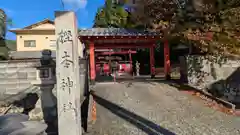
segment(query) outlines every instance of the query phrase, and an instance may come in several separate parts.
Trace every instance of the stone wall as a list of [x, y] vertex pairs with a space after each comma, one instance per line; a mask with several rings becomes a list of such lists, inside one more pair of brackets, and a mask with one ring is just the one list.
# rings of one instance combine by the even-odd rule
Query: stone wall
[[[19, 113], [23, 111], [27, 107], [32, 106], [28, 104], [34, 104], [34, 108], [29, 114], [31, 119], [50, 119], [57, 117], [57, 100], [56, 95], [57, 91], [56, 87], [55, 64], [43, 65], [41, 63], [41, 59], [35, 60], [18, 60], [0, 61], [0, 112], [7, 108], [9, 104], [13, 104], [12, 109], [9, 110], [10, 114], [12, 112]], [[88, 82], [85, 83], [85, 80], [88, 80], [88, 71], [86, 70], [88, 65], [86, 59], [80, 59], [79, 63], [80, 65], [80, 77], [81, 83], [79, 90], [84, 90], [88, 89]], [[81, 99], [85, 99], [82, 97], [87, 93], [81, 92]], [[37, 94], [37, 99], [31, 98], [36, 96]], [[29, 93], [32, 94], [29, 97]]]
[[[13, 104], [13, 105], [9, 112], [22, 112], [26, 108], [33, 106], [32, 110], [30, 112], [30, 119], [42, 119], [50, 113], [55, 113], [53, 115], [57, 116], [56, 113], [56, 105], [57, 103], [55, 95], [56, 95], [56, 90], [55, 86], [56, 80], [54, 70], [56, 65], [50, 66], [52, 65], [46, 66], [42, 66], [40, 60], [11, 60], [9, 61], [0, 61], [0, 102], [1, 110], [4, 110], [9, 104]], [[33, 94], [37, 95], [35, 99], [31, 97]], [[32, 95], [28, 96], [30, 92]], [[45, 110], [48, 110], [47, 114]]]
[[2, 104], [7, 104], [8, 102], [12, 102], [15, 100], [17, 100], [23, 98], [22, 96], [23, 96], [30, 91], [39, 91], [39, 87], [37, 86], [32, 85], [32, 82], [37, 80], [37, 71], [36, 67], [38, 63], [36, 62], [38, 61], [1, 61], [0, 64], [0, 94], [0, 100]]
[[240, 60], [232, 60], [220, 57], [214, 58], [210, 62], [209, 58], [206, 58], [209, 56], [187, 56], [187, 58], [188, 76], [189, 85], [190, 85], [199, 89], [206, 90], [215, 96], [231, 102], [239, 104], [240, 102]]

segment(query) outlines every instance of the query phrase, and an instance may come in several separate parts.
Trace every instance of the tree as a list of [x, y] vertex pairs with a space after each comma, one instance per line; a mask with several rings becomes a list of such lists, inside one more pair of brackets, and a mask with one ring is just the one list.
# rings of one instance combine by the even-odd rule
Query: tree
[[4, 38], [6, 33], [6, 25], [5, 21], [6, 19], [6, 15], [4, 11], [0, 9], [0, 38]]
[[[178, 2], [181, 0], [169, 0], [171, 1], [163, 0], [140, 0], [139, 4], [136, 7], [134, 17], [140, 22], [145, 23], [146, 28], [157, 30], [161, 30], [167, 32], [168, 37], [166, 38], [179, 37], [183, 42], [187, 43], [191, 42], [202, 50], [210, 54], [215, 55], [219, 55], [228, 56], [232, 55], [239, 56], [239, 39], [236, 34], [239, 33], [240, 4], [240, 0], [193, 0]], [[213, 32], [213, 39], [209, 41], [204, 39], [195, 40], [189, 39], [187, 35], [191, 34], [196, 36], [208, 32]]]
[[105, 28], [110, 27], [121, 28], [125, 28], [134, 27], [134, 23], [132, 22], [130, 18], [130, 14], [129, 12], [125, 10], [124, 5], [123, 3], [113, 3], [112, 0], [106, 0], [105, 4], [103, 7], [99, 8], [97, 13], [95, 17], [94, 24], [93, 28], [94, 27], [103, 27]]
[[[239, 36], [236, 35], [239, 34], [239, 25], [240, 0], [160, 0], [139, 0], [132, 13], [128, 13], [123, 7], [123, 4], [113, 4], [111, 0], [107, 0], [105, 6], [101, 8], [96, 16], [95, 22], [95, 26], [102, 27], [117, 27], [132, 28], [137, 26], [141, 26], [145, 29], [149, 29], [157, 31], [164, 31], [165, 35], [165, 38], [169, 39], [176, 38], [180, 40], [180, 42], [187, 44], [191, 43], [201, 50], [212, 55], [225, 56], [229, 57], [230, 56], [238, 57], [240, 53], [239, 48]], [[194, 40], [190, 38], [186, 35], [191, 35], [195, 37], [206, 34], [207, 33], [213, 33], [208, 35], [213, 35], [211, 41], [209, 38], [201, 39], [198, 38]], [[137, 24], [133, 22], [138, 22]], [[127, 24], [131, 24], [130, 26]]]
[[12, 23], [11, 19], [8, 19], [5, 13], [1, 8], [0, 11], [0, 59], [7, 59], [8, 55], [8, 51], [9, 51], [8, 47], [6, 45], [5, 39], [7, 27], [7, 25], [11, 25]]

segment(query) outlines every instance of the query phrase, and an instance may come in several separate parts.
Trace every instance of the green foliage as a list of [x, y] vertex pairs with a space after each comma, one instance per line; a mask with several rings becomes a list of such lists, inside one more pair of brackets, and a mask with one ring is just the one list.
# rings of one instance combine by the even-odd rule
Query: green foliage
[[[191, 0], [186, 3], [180, 8], [174, 0], [140, 0], [135, 8], [135, 12], [129, 13], [125, 10], [122, 4], [113, 4], [111, 0], [107, 0], [104, 7], [100, 8], [97, 14], [95, 19], [95, 23], [94, 27], [106, 27], [129, 28], [139, 28], [136, 26], [141, 26], [142, 29], [152, 29], [157, 31], [160, 30], [165, 32], [165, 38], [172, 39], [178, 37], [180, 42], [187, 44], [192, 43], [203, 51], [207, 52], [212, 55], [217, 55], [239, 57], [240, 51], [240, 0]], [[206, 39], [192, 40], [185, 36], [189, 34], [197, 36], [208, 32], [212, 32], [213, 36], [212, 40]]]
[[11, 51], [16, 51], [16, 41], [14, 40], [0, 40], [0, 60], [4, 60], [8, 59], [8, 52]]
[[109, 27], [120, 28], [130, 28], [135, 27], [135, 25], [133, 21], [131, 21], [131, 17], [130, 19], [131, 14], [125, 10], [124, 6], [125, 5], [121, 4], [112, 3], [112, 0], [106, 0], [105, 4], [103, 7], [99, 8], [97, 13], [95, 17], [94, 24], [93, 28], [94, 27], [101, 27], [105, 28]]
[[4, 11], [0, 9], [0, 38], [4, 38], [6, 33], [6, 25], [5, 21], [6, 19], [6, 15]]
[[5, 40], [6, 46], [10, 51], [16, 51], [16, 41], [14, 40]]
[[239, 59], [240, 49], [240, 37], [239, 33], [240, 29], [240, 7], [236, 7], [238, 8], [230, 8], [223, 10], [220, 11], [212, 17], [215, 18], [211, 21], [213, 22], [206, 22], [198, 29], [203, 29], [201, 30], [205, 32], [209, 31], [213, 32], [214, 36], [212, 40], [202, 40], [198, 41], [199, 45], [205, 50], [214, 55], [221, 55], [229, 57], [238, 57]]
[[[11, 43], [6, 40], [5, 39], [7, 29], [7, 25], [12, 25], [12, 20], [8, 18], [7, 17], [5, 13], [1, 8], [0, 10], [0, 59], [7, 59], [8, 57], [8, 53], [9, 49], [7, 45], [9, 45], [7, 44]], [[12, 45], [13, 44], [10, 45], [13, 49]]]
[[[240, 51], [240, 0], [192, 0], [187, 3], [181, 8], [177, 8], [177, 4], [172, 0], [168, 1], [164, 0], [161, 1], [157, 0], [141, 0], [139, 5], [136, 10], [137, 11], [136, 15], [140, 21], [147, 24], [148, 28], [156, 30], [163, 30], [165, 33], [165, 38], [171, 39], [176, 36], [181, 38], [181, 41], [187, 44], [190, 42], [192, 43], [203, 51], [213, 55], [219, 55], [228, 56], [239, 57]], [[212, 40], [202, 38], [198, 40], [192, 40], [185, 36], [189, 34], [197, 36], [206, 34], [208, 32], [212, 32], [214, 36]]]

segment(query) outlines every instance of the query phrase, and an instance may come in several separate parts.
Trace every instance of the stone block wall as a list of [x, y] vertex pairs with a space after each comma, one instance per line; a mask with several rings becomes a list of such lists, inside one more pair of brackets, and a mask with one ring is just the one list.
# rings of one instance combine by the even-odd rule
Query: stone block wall
[[[55, 67], [48, 66], [48, 67], [41, 66], [40, 60], [12, 60], [8, 61], [0, 61], [0, 101], [1, 111], [7, 108], [8, 104], [13, 104], [12, 108], [8, 111], [10, 112], [18, 113], [22, 112], [24, 108], [30, 104], [32, 104], [28, 102], [32, 102], [35, 104], [35, 108], [29, 113], [31, 119], [43, 119], [44, 114], [45, 112], [45, 116], [50, 113], [56, 116], [56, 103], [57, 105], [56, 97], [56, 93], [55, 82], [56, 84], [55, 75], [51, 72]], [[36, 94], [38, 98], [36, 102], [32, 101], [33, 100], [23, 101], [27, 97], [29, 93]], [[44, 76], [42, 72], [46, 72]], [[46, 114], [46, 109], [48, 111]]]
[[[57, 92], [56, 86], [55, 65], [49, 65], [47, 66], [41, 65], [41, 60], [40, 59], [36, 60], [18, 60], [0, 61], [0, 113], [6, 109], [9, 104], [14, 104], [12, 108], [8, 111], [11, 113], [21, 113], [24, 107], [28, 106], [29, 102], [35, 103], [35, 108], [29, 113], [30, 119], [38, 119], [36, 120], [49, 119], [51, 122], [51, 119], [55, 119], [57, 116], [57, 100], [56, 96]], [[85, 59], [80, 59], [79, 63], [80, 65], [80, 77], [81, 83], [79, 90], [84, 90], [88, 89], [88, 82], [85, 80], [88, 80], [88, 73], [87, 69], [88, 63]], [[36, 102], [28, 99], [28, 93], [36, 94], [38, 98]], [[88, 93], [84, 92], [81, 92], [81, 99], [84, 99], [83, 96]], [[49, 73], [49, 75], [45, 75]]]
[[30, 91], [37, 91], [39, 90], [38, 86], [36, 86], [32, 85], [32, 81], [38, 80], [37, 79], [37, 70], [35, 66], [38, 64], [36, 61], [1, 61], [0, 64], [0, 94], [0, 99], [1, 103], [14, 102], [12, 101], [16, 100], [23, 97], [22, 96]]
[[193, 56], [187, 56], [186, 61], [187, 61], [188, 75], [188, 79], [189, 85], [195, 87], [199, 89], [206, 90], [215, 96], [231, 102], [233, 103], [240, 104], [240, 60], [233, 60], [225, 58], [217, 57], [210, 61], [207, 57], [209, 56], [200, 56], [197, 55]]

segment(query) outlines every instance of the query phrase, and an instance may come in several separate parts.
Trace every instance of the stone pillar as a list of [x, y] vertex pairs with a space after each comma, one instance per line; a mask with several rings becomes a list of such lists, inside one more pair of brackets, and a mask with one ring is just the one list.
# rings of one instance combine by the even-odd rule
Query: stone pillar
[[136, 76], [140, 76], [140, 72], [139, 74], [140, 68], [140, 64], [137, 60], [136, 65]]
[[50, 85], [45, 85], [47, 86], [42, 85], [40, 86], [41, 92], [41, 97], [40, 95], [41, 100], [41, 104], [43, 112], [43, 116], [46, 123], [49, 124], [53, 124], [51, 125], [56, 126], [58, 125], [54, 125], [56, 121], [57, 115], [57, 100], [53, 93], [54, 85], [54, 84]]
[[78, 46], [79, 56], [80, 58], [84, 58], [84, 53], [83, 52], [85, 48], [84, 49], [84, 45], [79, 39], [78, 42]]
[[179, 56], [180, 68], [180, 77], [181, 83], [186, 83], [187, 85], [188, 81], [188, 70], [186, 58], [185, 56]]
[[80, 93], [79, 66], [79, 61], [78, 38], [78, 27], [76, 21], [77, 20], [74, 12], [64, 11], [56, 11], [55, 14], [55, 25], [56, 29], [55, 32], [57, 39], [57, 48], [56, 52], [57, 56], [56, 58], [57, 82], [57, 89], [58, 111], [58, 125], [59, 135], [82, 135], [81, 126], [81, 106], [80, 97], [81, 91]]
[[51, 50], [43, 50], [42, 52], [42, 56], [40, 61], [41, 63], [41, 68], [39, 69], [38, 76], [39, 77], [40, 73], [43, 72], [43, 69], [47, 68], [49, 72], [49, 76], [48, 79], [40, 78], [41, 79], [41, 83], [39, 85], [41, 91], [40, 100], [41, 105], [43, 113], [43, 118], [46, 124], [48, 124], [48, 128], [47, 128], [46, 132], [56, 131], [57, 129], [57, 107], [56, 90], [55, 86], [54, 86], [56, 82], [55, 81], [56, 78], [55, 77], [54, 71], [56, 68], [55, 61], [54, 63], [51, 54], [52, 54]]

